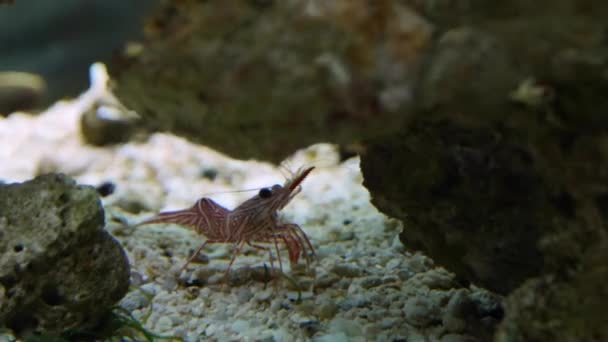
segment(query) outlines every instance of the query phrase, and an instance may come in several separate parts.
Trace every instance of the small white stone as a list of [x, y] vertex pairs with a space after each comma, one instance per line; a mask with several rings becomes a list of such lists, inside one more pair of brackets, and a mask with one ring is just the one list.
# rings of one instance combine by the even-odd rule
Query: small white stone
[[348, 337], [345, 333], [341, 332], [342, 333], [338, 333], [330, 334], [318, 337], [313, 339], [313, 342], [349, 342], [349, 338]]
[[251, 290], [247, 287], [242, 287], [240, 288], [239, 288], [236, 295], [237, 299], [240, 304], [243, 304], [249, 301], [253, 296], [253, 294]]
[[399, 267], [401, 264], [401, 259], [395, 258], [390, 260], [389, 260], [386, 265], [386, 267], [388, 270], [392, 270]]
[[274, 313], [275, 313], [281, 309], [282, 301], [283, 300], [279, 298], [275, 298], [271, 303], [270, 306], [270, 311]]
[[383, 318], [380, 322], [380, 327], [383, 329], [388, 329], [394, 327], [398, 324], [399, 320], [399, 318], [391, 317], [385, 317], [387, 318]]
[[250, 327], [249, 323], [247, 321], [243, 320], [237, 320], [233, 322], [230, 329], [237, 333], [242, 334], [247, 331]]
[[272, 296], [272, 291], [271, 289], [267, 289], [256, 293], [254, 297], [254, 300], [257, 302], [265, 302], [269, 300]]
[[[280, 328], [276, 330], [269, 334], [275, 341], [288, 341], [293, 339], [292, 335], [286, 330], [282, 328]], [[261, 340], [266, 334], [261, 334], [260, 339]]]
[[341, 332], [346, 334], [346, 335], [351, 337], [358, 336], [362, 336], [362, 329], [360, 325], [356, 321], [352, 320], [348, 320], [344, 318], [338, 317], [333, 319], [330, 323], [329, 330], [332, 332], [337, 333]]
[[204, 334], [209, 337], [214, 335], [216, 331], [216, 326], [212, 324], [205, 329]]
[[160, 331], [165, 332], [169, 331], [173, 326], [173, 323], [171, 319], [167, 316], [164, 316], [159, 318], [156, 324], [156, 329]]
[[203, 308], [199, 306], [196, 306], [191, 308], [191, 314], [196, 317], [202, 317], [204, 313], [204, 312]]

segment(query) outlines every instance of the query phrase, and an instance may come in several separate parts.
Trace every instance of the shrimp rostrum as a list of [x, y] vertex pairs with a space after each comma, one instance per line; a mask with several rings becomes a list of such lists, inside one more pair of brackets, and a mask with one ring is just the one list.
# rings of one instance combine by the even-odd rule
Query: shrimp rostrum
[[283, 269], [279, 246], [283, 244], [288, 252], [290, 263], [297, 263], [301, 255], [305, 258], [307, 265], [310, 265], [310, 257], [314, 255], [314, 249], [309, 239], [298, 224], [282, 222], [278, 214], [301, 190], [301, 183], [315, 167], [309, 167], [298, 171], [291, 179], [287, 179], [283, 185], [276, 184], [270, 187], [260, 189], [258, 193], [232, 210], [227, 209], [208, 198], [201, 198], [190, 208], [175, 211], [163, 212], [152, 218], [137, 225], [168, 223], [182, 225], [193, 229], [199, 234], [205, 236], [206, 240], [196, 251], [181, 268], [180, 273], [198, 255], [207, 244], [214, 243], [229, 243], [234, 245], [234, 251], [226, 272], [227, 276], [236, 258], [245, 244], [269, 253], [271, 268], [274, 268], [272, 251], [268, 244], [273, 245], [275, 249], [281, 273]]

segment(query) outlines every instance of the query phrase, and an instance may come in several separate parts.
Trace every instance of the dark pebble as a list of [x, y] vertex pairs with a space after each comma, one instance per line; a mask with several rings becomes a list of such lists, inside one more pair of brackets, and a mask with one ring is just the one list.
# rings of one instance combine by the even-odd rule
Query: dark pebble
[[96, 189], [100, 196], [105, 197], [110, 195], [114, 193], [116, 187], [114, 183], [112, 182], [106, 181], [108, 182], [104, 182], [96, 188]]

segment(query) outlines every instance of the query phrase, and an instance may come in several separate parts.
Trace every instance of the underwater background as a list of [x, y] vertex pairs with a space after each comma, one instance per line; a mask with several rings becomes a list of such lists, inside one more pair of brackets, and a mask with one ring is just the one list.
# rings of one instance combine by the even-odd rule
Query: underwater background
[[[505, 2], [434, 0], [246, 0], [48, 1], [0, 1], [0, 298], [0, 341], [241, 341], [608, 341], [607, 228], [607, 109], [608, 71], [606, 3], [591, 0], [513, 1]], [[279, 205], [273, 200], [282, 193], [289, 196]], [[165, 221], [142, 225], [158, 216]]]

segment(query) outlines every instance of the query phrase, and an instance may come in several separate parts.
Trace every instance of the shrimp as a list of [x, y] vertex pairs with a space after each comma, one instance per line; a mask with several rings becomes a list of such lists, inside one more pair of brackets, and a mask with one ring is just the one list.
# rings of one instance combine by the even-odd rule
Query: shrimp
[[273, 244], [275, 248], [281, 273], [283, 269], [279, 247], [279, 243], [283, 243], [288, 252], [290, 263], [297, 263], [300, 255], [305, 256], [307, 267], [310, 263], [310, 255], [315, 256], [315, 251], [309, 239], [300, 226], [294, 223], [287, 223], [280, 220], [278, 212], [284, 208], [301, 190], [301, 183], [315, 167], [300, 169], [291, 179], [287, 179], [283, 185], [276, 184], [259, 190], [258, 194], [247, 200], [232, 210], [227, 209], [209, 198], [201, 198], [190, 208], [175, 211], [163, 212], [152, 218], [141, 222], [137, 226], [149, 224], [169, 223], [176, 224], [192, 228], [197, 233], [206, 237], [205, 241], [179, 270], [180, 274], [206, 245], [212, 243], [229, 243], [234, 245], [234, 252], [225, 274], [227, 276], [233, 263], [245, 244], [268, 252], [270, 258], [271, 268], [274, 268], [272, 253], [270, 248], [258, 244]]

